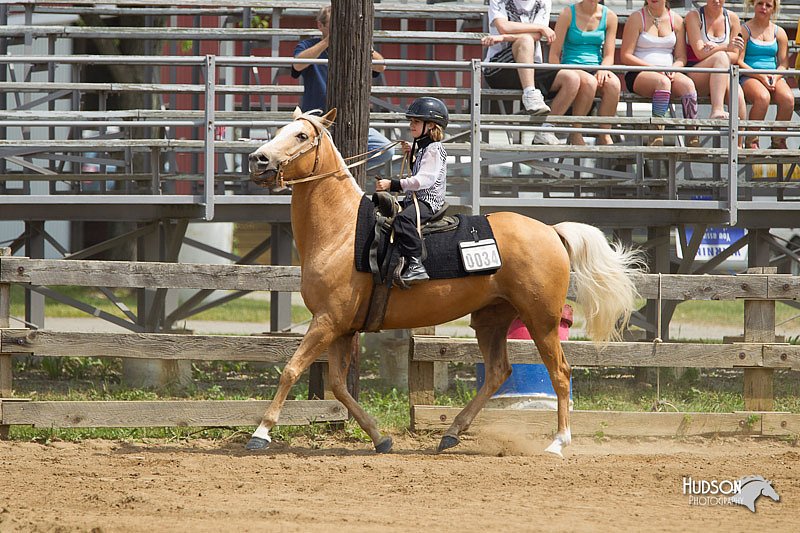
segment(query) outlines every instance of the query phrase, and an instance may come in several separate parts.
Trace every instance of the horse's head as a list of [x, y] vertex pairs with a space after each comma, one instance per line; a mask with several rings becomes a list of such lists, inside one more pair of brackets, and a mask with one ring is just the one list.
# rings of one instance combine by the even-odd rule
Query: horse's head
[[780, 501], [780, 497], [772, 485], [770, 481], [766, 481], [764, 485], [761, 488], [761, 493], [762, 495], [770, 498], [775, 501]]
[[320, 159], [320, 141], [327, 134], [326, 130], [332, 125], [336, 115], [336, 108], [321, 116], [307, 113], [303, 114], [299, 109], [295, 109], [292, 122], [280, 129], [273, 138], [248, 156], [250, 177], [252, 181], [259, 185], [271, 187], [282, 184], [284, 178], [289, 179], [310, 176], [317, 173]]

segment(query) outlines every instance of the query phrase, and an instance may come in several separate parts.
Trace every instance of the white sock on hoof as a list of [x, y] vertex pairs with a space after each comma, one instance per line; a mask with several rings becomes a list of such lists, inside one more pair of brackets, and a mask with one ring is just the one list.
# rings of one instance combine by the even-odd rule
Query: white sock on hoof
[[252, 437], [259, 438], [266, 440], [267, 442], [271, 442], [271, 438], [269, 434], [269, 429], [260, 424], [259, 426], [253, 434]]
[[571, 443], [571, 432], [568, 427], [563, 433], [560, 432], [556, 434], [554, 440], [544, 451], [563, 457], [562, 450]]

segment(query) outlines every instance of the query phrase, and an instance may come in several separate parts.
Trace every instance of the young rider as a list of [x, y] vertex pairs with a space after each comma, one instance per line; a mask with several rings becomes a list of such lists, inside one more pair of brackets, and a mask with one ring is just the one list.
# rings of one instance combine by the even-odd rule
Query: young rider
[[401, 275], [401, 280], [408, 284], [412, 284], [430, 279], [422, 262], [423, 244], [418, 229], [418, 218], [420, 226], [433, 216], [444, 204], [446, 186], [447, 154], [441, 142], [449, 119], [447, 108], [441, 100], [431, 97], [422, 97], [413, 101], [405, 114], [409, 121], [409, 130], [414, 140], [413, 145], [403, 144], [403, 150], [408, 154], [412, 173], [411, 177], [396, 179], [382, 179], [377, 182], [376, 191], [406, 192], [405, 197], [401, 203], [403, 209], [394, 220], [395, 238], [402, 256], [406, 259], [406, 266]]

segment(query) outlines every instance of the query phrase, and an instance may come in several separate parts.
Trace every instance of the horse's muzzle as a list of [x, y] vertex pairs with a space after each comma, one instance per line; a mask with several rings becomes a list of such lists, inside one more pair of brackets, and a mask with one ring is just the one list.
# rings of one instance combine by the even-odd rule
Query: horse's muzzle
[[278, 173], [278, 168], [271, 164], [270, 160], [266, 155], [255, 152], [248, 155], [250, 177], [251, 181], [262, 186], [269, 186], [275, 183]]
[[255, 173], [251, 172], [250, 177], [251, 181], [260, 186], [270, 187], [276, 184], [278, 173], [278, 171], [274, 169], [270, 169], [262, 173]]

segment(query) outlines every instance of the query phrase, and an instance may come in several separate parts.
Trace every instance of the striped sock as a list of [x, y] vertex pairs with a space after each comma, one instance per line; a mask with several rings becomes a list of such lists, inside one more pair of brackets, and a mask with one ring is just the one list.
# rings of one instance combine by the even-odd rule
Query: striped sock
[[683, 112], [684, 118], [693, 119], [697, 117], [698, 106], [697, 101], [697, 93], [691, 93], [683, 96], [681, 100], [682, 102]]
[[653, 92], [652, 103], [652, 116], [662, 118], [666, 116], [669, 106], [671, 92], [664, 90], [657, 90]]

